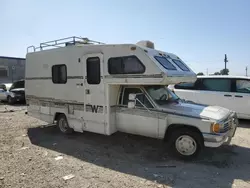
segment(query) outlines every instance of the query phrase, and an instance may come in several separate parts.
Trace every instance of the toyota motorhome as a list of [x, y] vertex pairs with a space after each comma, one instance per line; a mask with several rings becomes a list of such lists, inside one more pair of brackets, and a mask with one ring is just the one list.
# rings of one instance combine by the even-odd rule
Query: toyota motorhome
[[196, 81], [196, 75], [178, 56], [155, 49], [153, 43], [149, 41], [141, 41], [136, 44], [105, 44], [84, 38], [73, 37], [42, 43], [38, 47], [30, 46], [26, 58], [26, 82], [25, 86], [28, 114], [49, 123], [56, 123], [62, 133], [67, 133], [88, 131], [106, 135], [110, 135], [118, 131], [165, 140], [176, 155], [187, 159], [196, 156], [203, 147], [218, 147], [225, 142], [229, 143], [235, 132], [238, 122], [235, 113], [227, 109], [216, 106], [208, 106], [196, 104], [182, 100], [167, 88], [167, 85], [183, 82], [192, 82]]

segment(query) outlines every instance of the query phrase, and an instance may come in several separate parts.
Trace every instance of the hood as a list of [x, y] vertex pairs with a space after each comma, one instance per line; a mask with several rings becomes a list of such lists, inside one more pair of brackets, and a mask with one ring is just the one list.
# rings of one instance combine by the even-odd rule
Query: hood
[[11, 89], [10, 93], [12, 91], [25, 91], [25, 88], [14, 88], [16, 89]]
[[180, 101], [178, 102], [174, 102], [162, 106], [163, 109], [161, 110], [168, 112], [173, 112], [177, 114], [193, 117], [206, 119], [213, 120], [217, 120], [215, 121], [221, 120], [228, 117], [230, 115], [231, 111], [228, 109], [218, 106], [207, 106], [199, 104], [188, 102], [184, 102]]

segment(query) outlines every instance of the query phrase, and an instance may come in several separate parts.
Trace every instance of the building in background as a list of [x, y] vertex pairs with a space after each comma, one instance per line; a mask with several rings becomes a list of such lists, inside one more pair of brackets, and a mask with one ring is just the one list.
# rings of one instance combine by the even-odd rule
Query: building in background
[[11, 83], [18, 80], [23, 79], [24, 79], [25, 75], [25, 59], [23, 58], [10, 57], [0, 56], [0, 83]]

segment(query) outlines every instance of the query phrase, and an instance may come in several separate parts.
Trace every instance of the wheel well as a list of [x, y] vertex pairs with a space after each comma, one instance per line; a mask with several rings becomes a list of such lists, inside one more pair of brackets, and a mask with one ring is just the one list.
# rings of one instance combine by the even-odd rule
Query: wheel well
[[58, 117], [61, 115], [66, 115], [64, 113], [56, 112], [54, 116], [53, 122], [57, 121]]
[[176, 124], [172, 124], [168, 126], [166, 132], [165, 131], [164, 141], [168, 141], [169, 137], [170, 139], [171, 132], [175, 131], [176, 129], [180, 129], [185, 128], [189, 129], [195, 132], [199, 133], [203, 141], [203, 137], [201, 131], [196, 127], [188, 125]]

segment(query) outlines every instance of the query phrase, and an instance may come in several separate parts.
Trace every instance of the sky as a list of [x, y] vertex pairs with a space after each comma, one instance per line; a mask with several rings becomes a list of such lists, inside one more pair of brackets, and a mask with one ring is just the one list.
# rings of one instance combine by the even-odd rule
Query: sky
[[184, 61], [196, 72], [200, 72], [212, 74], [224, 68], [224, 55], [227, 54], [228, 60], [227, 68], [229, 68], [229, 74], [234, 75], [246, 75], [245, 69], [248, 65], [250, 74], [250, 0], [192, 0], [188, 1], [184, 0], [156, 0], [152, 1], [146, 0], [56, 0], [45, 0], [41, 1], [31, 0], [0, 0], [0, 56], [26, 57], [26, 47], [32, 45], [37, 45], [41, 42], [72, 36], [79, 36], [107, 43], [135, 43], [141, 40], [149, 40], [155, 43], [155, 48], [167, 52], [175, 53]]

